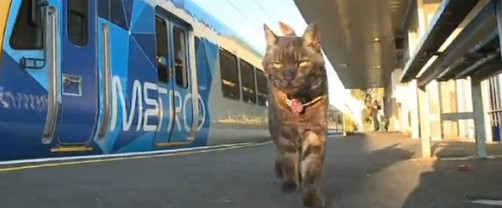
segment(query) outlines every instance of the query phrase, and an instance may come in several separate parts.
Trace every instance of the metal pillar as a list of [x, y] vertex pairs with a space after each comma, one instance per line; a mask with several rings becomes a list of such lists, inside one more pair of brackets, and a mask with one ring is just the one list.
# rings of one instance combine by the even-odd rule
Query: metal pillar
[[486, 131], [486, 125], [485, 112], [486, 108], [485, 107], [487, 102], [486, 98], [487, 98], [487, 81], [480, 82], [482, 81], [471, 79], [471, 88], [474, 114], [475, 130], [475, 136], [476, 144], [477, 156], [482, 158], [487, 156], [486, 141], [487, 135], [489, 131]]
[[430, 135], [432, 140], [437, 141], [441, 140], [442, 138], [442, 130], [441, 125], [442, 127], [441, 116], [441, 112], [439, 88], [439, 84], [438, 82], [434, 80], [427, 85], [427, 90], [429, 109]]
[[429, 105], [427, 92], [425, 88], [419, 88], [417, 89], [418, 93], [418, 99], [419, 123], [421, 147], [422, 157], [430, 157], [432, 156], [431, 147], [431, 134], [429, 115]]

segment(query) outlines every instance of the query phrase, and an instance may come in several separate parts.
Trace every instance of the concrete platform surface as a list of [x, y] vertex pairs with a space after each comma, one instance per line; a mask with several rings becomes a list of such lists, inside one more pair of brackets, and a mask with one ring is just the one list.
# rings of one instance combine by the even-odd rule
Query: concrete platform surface
[[[273, 171], [274, 149], [272, 143], [258, 146], [195, 154], [188, 154], [160, 157], [57, 166], [11, 171], [0, 171], [0, 207], [11, 208], [45, 207], [56, 208], [84, 207], [89, 208], [123, 208], [134, 207], [157, 208], [289, 208], [302, 207], [299, 193], [283, 193]], [[333, 136], [329, 138], [324, 179], [324, 189], [329, 207], [380, 207], [384, 208], [405, 207], [429, 208], [436, 207], [490, 207], [472, 202], [477, 199], [502, 199], [502, 160], [441, 161], [417, 159], [419, 149], [418, 142], [398, 133], [380, 132], [367, 134], [357, 134], [345, 137]], [[457, 167], [462, 164], [470, 165], [470, 171], [458, 171]]]

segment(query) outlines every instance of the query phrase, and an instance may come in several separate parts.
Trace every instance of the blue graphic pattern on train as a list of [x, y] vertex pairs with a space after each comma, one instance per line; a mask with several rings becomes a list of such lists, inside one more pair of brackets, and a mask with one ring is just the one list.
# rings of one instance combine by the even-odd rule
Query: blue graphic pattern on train
[[250, 45], [223, 24], [189, 0], [22, 0], [16, 1], [8, 0], [1, 5], [7, 6], [6, 13], [0, 13], [0, 155], [0, 160], [7, 160], [149, 151], [230, 143], [268, 140], [267, 124], [266, 81], [261, 66], [261, 55]]

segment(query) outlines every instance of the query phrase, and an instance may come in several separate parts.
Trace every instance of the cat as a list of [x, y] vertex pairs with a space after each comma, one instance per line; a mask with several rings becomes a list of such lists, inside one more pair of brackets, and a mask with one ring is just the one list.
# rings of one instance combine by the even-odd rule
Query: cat
[[282, 178], [283, 182], [281, 187], [283, 191], [292, 191], [301, 190], [303, 205], [309, 207], [325, 207], [325, 200], [320, 187], [326, 147], [327, 127], [328, 93], [326, 69], [322, 54], [318, 26], [312, 22], [305, 30], [302, 36], [298, 37], [290, 26], [280, 21], [279, 23], [283, 36], [278, 36], [264, 23], [264, 28], [266, 43], [266, 52], [263, 58], [263, 67], [267, 78], [269, 110], [269, 131], [276, 148], [275, 170], [277, 177]]

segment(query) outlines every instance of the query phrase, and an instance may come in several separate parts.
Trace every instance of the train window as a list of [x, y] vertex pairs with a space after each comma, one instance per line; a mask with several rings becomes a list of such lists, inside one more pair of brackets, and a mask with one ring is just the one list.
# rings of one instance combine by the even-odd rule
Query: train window
[[98, 0], [98, 13], [99, 17], [101, 17], [110, 21], [125, 30], [129, 30], [129, 27], [127, 19], [129, 19], [132, 17], [126, 17], [126, 13], [130, 14], [130, 12], [132, 8], [133, 1], [129, 0]]
[[257, 88], [258, 96], [258, 104], [262, 106], [265, 106], [267, 101], [267, 93], [268, 89], [267, 82], [266, 78], [262, 70], [256, 69]]
[[186, 88], [188, 87], [187, 64], [186, 40], [186, 38], [185, 31], [174, 25], [173, 30], [173, 38], [175, 58], [174, 62], [175, 66], [175, 70], [176, 82], [179, 86]]
[[249, 103], [255, 104], [256, 102], [255, 81], [254, 70], [253, 66], [244, 60], [240, 59], [241, 83], [242, 81], [242, 93], [243, 101]]
[[72, 0], [68, 2], [68, 34], [70, 41], [76, 45], [83, 46], [87, 44], [88, 40], [88, 30], [89, 4], [89, 0]]
[[220, 47], [220, 65], [221, 77], [221, 81], [223, 96], [227, 98], [236, 100], [240, 99], [239, 80], [238, 75], [237, 60], [236, 56], [225, 50]]
[[156, 36], [157, 64], [158, 80], [159, 82], [168, 83], [169, 81], [168, 64], [168, 44], [167, 25], [165, 20], [159, 17], [156, 17]]
[[194, 42], [195, 46], [195, 52], [197, 55], [197, 52], [199, 47], [200, 41], [200, 37], [195, 36]]
[[200, 55], [199, 54], [198, 49], [199, 51], [200, 37], [194, 36], [195, 52], [194, 56], [196, 61], [196, 69], [199, 69], [204, 67], [200, 67], [200, 61], [197, 61], [200, 59], [198, 59]]
[[109, 20], [110, 18], [110, 0], [99, 0], [98, 3], [98, 16], [105, 19]]
[[44, 45], [44, 30], [42, 20], [42, 14], [40, 9], [35, 9], [35, 17], [32, 17], [32, 9], [33, 3], [37, 3], [38, 1], [27, 0], [23, 0], [19, 11], [17, 17], [11, 37], [9, 41], [12, 48], [20, 50], [42, 49]]
[[124, 6], [127, 1], [131, 2], [133, 1], [127, 0], [110, 0], [110, 21], [122, 28], [126, 30], [128, 30], [128, 23], [126, 19], [125, 12], [126, 11]]

